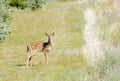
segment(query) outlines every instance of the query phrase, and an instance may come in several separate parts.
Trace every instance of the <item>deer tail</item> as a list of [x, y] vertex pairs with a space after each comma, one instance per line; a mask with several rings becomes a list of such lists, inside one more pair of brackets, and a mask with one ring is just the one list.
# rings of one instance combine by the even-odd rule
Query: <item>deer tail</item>
[[29, 51], [29, 47], [27, 45], [27, 53]]

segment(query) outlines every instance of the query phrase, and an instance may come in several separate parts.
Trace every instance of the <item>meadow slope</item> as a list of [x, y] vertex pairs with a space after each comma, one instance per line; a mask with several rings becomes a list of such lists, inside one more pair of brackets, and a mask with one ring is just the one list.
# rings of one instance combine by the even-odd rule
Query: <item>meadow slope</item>
[[[5, 42], [0, 44], [0, 81], [118, 81], [120, 80], [119, 75], [120, 77], [119, 69], [120, 71], [120, 60], [119, 62], [120, 56], [120, 33], [119, 28], [120, 30], [119, 18], [120, 20], [119, 11], [119, 4], [112, 2], [105, 0], [100, 1], [102, 2], [91, 0], [87, 0], [82, 2], [83, 1], [75, 2], [77, 1], [57, 2], [50, 2], [46, 4], [45, 8], [32, 11], [28, 9], [22, 10], [14, 8], [11, 8], [12, 14], [11, 12], [12, 21], [11, 26], [12, 34], [8, 35]], [[33, 56], [32, 61], [33, 67], [27, 67], [25, 66], [27, 58], [26, 46], [31, 42], [40, 42], [47, 41], [47, 36], [46, 38], [45, 33], [51, 33], [55, 31], [55, 35], [53, 38], [53, 46], [49, 54], [49, 64], [45, 64], [44, 54], [40, 52]], [[105, 58], [104, 60], [101, 60], [100, 54], [103, 54]], [[85, 15], [85, 12], [88, 8], [88, 11]], [[94, 11], [89, 11], [89, 8]], [[87, 16], [87, 19], [84, 18]]]
[[[34, 11], [26, 10], [12, 9], [12, 25], [11, 23], [12, 32], [7, 38], [5, 42], [1, 45], [0, 66], [2, 66], [0, 70], [0, 81], [49, 81], [47, 80], [52, 81], [59, 79], [58, 80], [62, 79], [64, 72], [70, 69], [71, 70], [76, 70], [85, 66], [86, 64], [86, 60], [85, 62], [84, 58], [80, 52], [80, 46], [81, 48], [83, 44], [84, 46], [84, 42], [82, 34], [81, 27], [78, 26], [84, 23], [83, 19], [82, 21], [80, 20], [82, 17], [82, 13], [74, 8], [75, 7], [74, 3], [73, 5], [68, 5], [71, 3], [63, 3], [55, 2], [53, 3], [49, 3], [46, 5], [46, 9], [39, 9]], [[31, 42], [40, 42], [47, 41], [47, 37], [45, 35], [46, 32], [49, 33], [55, 32], [55, 35], [53, 39], [53, 47], [50, 53], [49, 54], [49, 63], [50, 64], [46, 65], [44, 60], [44, 56], [42, 53], [38, 53], [33, 57], [32, 62], [34, 66], [35, 67], [26, 67], [25, 65], [27, 57], [26, 46]], [[72, 27], [76, 26], [76, 28]]]

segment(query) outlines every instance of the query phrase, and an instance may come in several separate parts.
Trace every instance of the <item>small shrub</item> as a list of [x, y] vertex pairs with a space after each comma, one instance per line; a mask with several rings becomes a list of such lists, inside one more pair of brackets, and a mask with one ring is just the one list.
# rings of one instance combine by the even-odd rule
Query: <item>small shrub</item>
[[24, 0], [9, 0], [9, 5], [13, 7], [22, 8], [23, 9], [27, 7], [27, 2]]
[[0, 42], [3, 42], [5, 39], [6, 35], [10, 33], [9, 24], [10, 26], [10, 15], [9, 17], [10, 14], [7, 8], [7, 2], [4, 0], [2, 0], [0, 3]]
[[37, 8], [42, 8], [44, 5], [46, 1], [47, 0], [9, 0], [9, 5], [13, 7], [21, 8], [22, 9], [27, 8], [31, 8], [33, 10]]

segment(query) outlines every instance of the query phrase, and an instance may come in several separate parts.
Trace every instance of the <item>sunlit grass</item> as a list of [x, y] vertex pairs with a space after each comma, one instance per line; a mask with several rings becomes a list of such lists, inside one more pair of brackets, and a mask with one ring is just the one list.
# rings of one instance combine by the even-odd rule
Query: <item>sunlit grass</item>
[[[85, 21], [83, 17], [83, 13], [86, 5], [86, 3], [83, 3], [79, 4], [75, 2], [53, 2], [51, 3], [47, 3], [45, 7], [45, 9], [38, 9], [33, 11], [29, 10], [25, 10], [13, 9], [12, 15], [12, 23], [11, 27], [12, 33], [9, 35], [4, 43], [0, 44], [0, 81], [100, 81], [98, 80], [105, 81], [116, 81], [118, 80], [119, 72], [116, 71], [118, 71], [120, 62], [119, 61], [119, 49], [120, 39], [119, 35], [120, 35], [118, 22], [119, 18], [115, 19], [115, 18], [111, 16], [111, 21], [116, 21], [114, 22], [110, 22], [108, 16], [104, 15], [100, 17], [101, 19], [98, 24], [99, 29], [100, 29], [98, 33], [99, 35], [100, 40], [103, 44], [103, 52], [104, 52], [106, 56], [106, 60], [104, 61], [96, 67], [94, 67], [90, 64], [87, 63], [87, 60], [82, 52], [82, 49], [85, 44], [85, 41], [83, 36], [84, 30]], [[55, 35], [53, 39], [53, 47], [51, 51], [49, 53], [49, 65], [45, 64], [44, 54], [42, 53], [37, 53], [33, 57], [31, 62], [33, 65], [33, 67], [27, 67], [25, 66], [27, 57], [26, 47], [28, 43], [36, 41], [36, 42], [40, 42], [47, 41], [47, 37], [45, 35], [46, 32], [50, 33], [55, 31]], [[100, 3], [99, 5], [95, 5], [93, 6], [95, 10], [105, 12], [103, 11], [110, 7], [111, 11], [111, 5], [107, 5], [107, 7], [106, 8], [103, 4], [104, 9], [102, 11], [102, 6]], [[107, 19], [110, 24], [106, 23]], [[116, 26], [114, 23], [117, 22]], [[112, 27], [111, 25], [113, 25], [113, 29]], [[106, 20], [103, 19], [106, 18]]]
[[[65, 72], [68, 67], [72, 70], [76, 70], [85, 67], [87, 63], [84, 58], [80, 51], [80, 46], [81, 48], [84, 44], [82, 28], [78, 26], [83, 24], [84, 20], [79, 20], [83, 18], [82, 17], [81, 12], [77, 10], [73, 11], [71, 11], [72, 6], [74, 9], [74, 6], [69, 5], [69, 7], [65, 5], [69, 4], [67, 3], [53, 2], [55, 3], [48, 3], [45, 10], [39, 9], [34, 11], [13, 9], [12, 15], [12, 19], [13, 18], [11, 27], [12, 29], [12, 33], [7, 37], [6, 41], [2, 44], [0, 57], [1, 59], [0, 64], [2, 67], [0, 70], [0, 80], [3, 81], [51, 81], [55, 81], [59, 80], [62, 76], [60, 75]], [[47, 37], [45, 35], [46, 32], [50, 33], [55, 31], [55, 35], [53, 41], [53, 48], [49, 54], [49, 63], [47, 66], [45, 63], [44, 57], [43, 53], [38, 53], [34, 55], [32, 61], [33, 67], [27, 67], [25, 66], [27, 53], [26, 52], [26, 47], [28, 43], [36, 41], [37, 42], [47, 41]], [[66, 52], [68, 51], [65, 50], [74, 50], [72, 49], [76, 48], [78, 52], [73, 52], [71, 56], [71, 54], [68, 54], [73, 51]], [[72, 18], [72, 19], [69, 18], [73, 17]], [[67, 20], [72, 20], [70, 21]]]

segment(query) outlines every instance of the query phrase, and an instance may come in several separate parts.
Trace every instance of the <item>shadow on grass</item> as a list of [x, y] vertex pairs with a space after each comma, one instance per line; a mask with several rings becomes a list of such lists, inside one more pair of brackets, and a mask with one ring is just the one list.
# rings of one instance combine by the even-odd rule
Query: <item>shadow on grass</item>
[[[19, 67], [26, 66], [26, 64], [25, 64], [16, 64], [18, 65], [14, 65]], [[29, 67], [33, 67], [38, 65], [36, 64], [37, 65], [34, 64], [27, 66]]]
[[22, 66], [26, 66], [26, 64], [18, 64], [14, 66], [20, 66], [18, 67]]
[[[37, 63], [32, 63], [32, 64], [31, 66], [31, 62], [28, 67], [32, 67], [37, 66], [46, 65], [48, 65], [41, 62]], [[26, 63], [20, 63], [19, 64], [15, 64], [13, 65], [19, 67], [26, 66]]]

